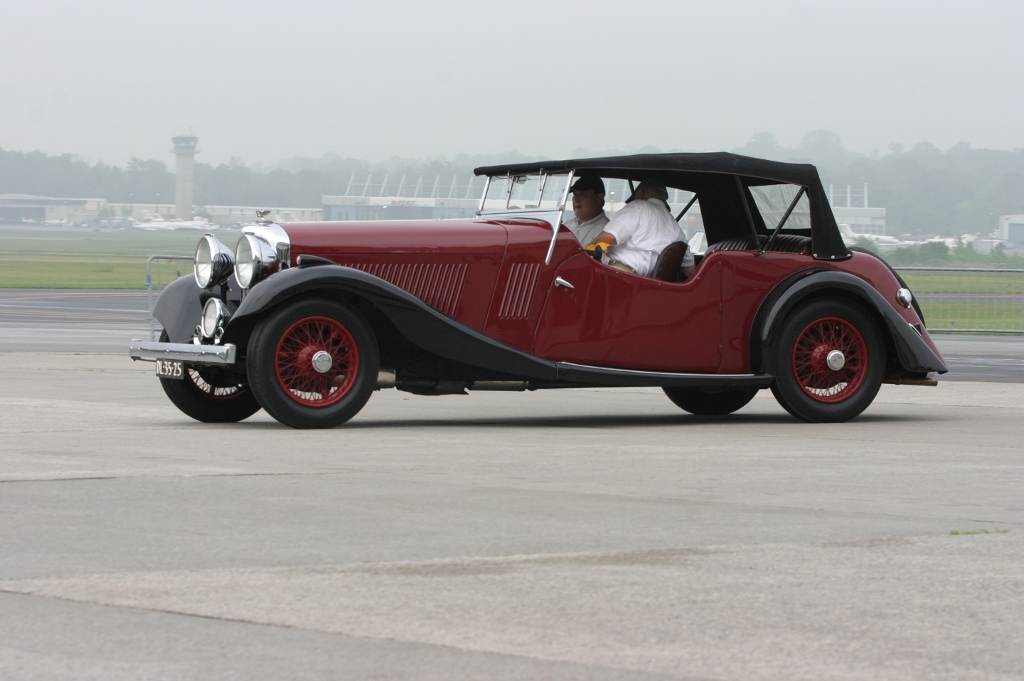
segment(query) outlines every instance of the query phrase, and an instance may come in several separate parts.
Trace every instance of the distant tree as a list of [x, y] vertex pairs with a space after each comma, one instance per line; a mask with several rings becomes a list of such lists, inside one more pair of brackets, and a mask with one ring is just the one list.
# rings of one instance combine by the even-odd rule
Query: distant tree
[[[895, 143], [879, 158], [850, 153], [835, 133], [822, 130], [808, 133], [796, 147], [784, 147], [772, 133], [760, 132], [734, 152], [777, 160], [814, 163], [826, 184], [869, 184], [871, 205], [886, 207], [889, 232], [894, 234], [958, 236], [967, 233], [987, 234], [996, 228], [998, 215], [1024, 213], [1024, 149], [1005, 151], [974, 149], [963, 143], [944, 151], [924, 142], [908, 150]], [[323, 194], [343, 194], [353, 177], [362, 184], [370, 174], [378, 184], [387, 176], [389, 189], [394, 191], [404, 175], [408, 188], [422, 175], [427, 193], [438, 177], [446, 192], [456, 174], [464, 187], [477, 166], [544, 159], [514, 151], [500, 154], [417, 159], [394, 157], [376, 163], [330, 154], [321, 157], [287, 159], [270, 168], [254, 168], [236, 158], [222, 165], [196, 164], [194, 201], [199, 205], [230, 205], [320, 207]], [[90, 164], [71, 155], [53, 156], [0, 149], [0, 193], [20, 193], [63, 197], [102, 198], [113, 202], [156, 203], [174, 196], [175, 175], [163, 161], [132, 159], [124, 168], [100, 163]], [[573, 157], [637, 151], [589, 152], [578, 148]], [[949, 255], [950, 260], [960, 262], [975, 256], [957, 251]]]

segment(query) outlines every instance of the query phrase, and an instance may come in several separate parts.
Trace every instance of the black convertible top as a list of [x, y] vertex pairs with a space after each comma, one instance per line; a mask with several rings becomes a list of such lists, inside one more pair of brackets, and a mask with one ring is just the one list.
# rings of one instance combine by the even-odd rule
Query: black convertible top
[[652, 171], [673, 171], [728, 174], [808, 186], [819, 178], [814, 165], [777, 162], [723, 152], [707, 153], [686, 153], [642, 154], [610, 157], [531, 162], [475, 168], [475, 175], [494, 175], [515, 174], [540, 171], [595, 170], [622, 171], [604, 175], [608, 177], [636, 177], [638, 170], [640, 175], [648, 174]]
[[[708, 243], [712, 245], [723, 240], [750, 234], [746, 212], [753, 201], [747, 189], [742, 197], [737, 189], [736, 177], [744, 187], [771, 184], [795, 184], [806, 188], [810, 208], [812, 249], [815, 258], [821, 260], [839, 260], [852, 256], [843, 241], [816, 169], [812, 164], [785, 163], [721, 152], [705, 153], [642, 154], [599, 158], [558, 160], [479, 167], [474, 172], [478, 175], [520, 174], [537, 172], [586, 171], [603, 177], [636, 180], [651, 178], [659, 180], [667, 186], [697, 193], [700, 198]], [[767, 234], [766, 228], [755, 209], [752, 216], [758, 234]]]

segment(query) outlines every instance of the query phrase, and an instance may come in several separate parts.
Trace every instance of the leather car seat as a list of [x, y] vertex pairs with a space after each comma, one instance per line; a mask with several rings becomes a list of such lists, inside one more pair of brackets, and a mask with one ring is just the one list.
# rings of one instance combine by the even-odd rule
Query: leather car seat
[[[796, 253], [811, 254], [811, 238], [806, 236], [787, 234], [779, 234], [770, 245], [769, 251], [774, 252]], [[708, 247], [706, 254], [716, 251], [729, 250], [756, 250], [759, 246], [754, 244], [753, 236], [742, 236], [723, 240]], [[759, 236], [761, 244], [768, 240], [766, 236]]]
[[680, 282], [681, 264], [689, 245], [684, 241], [678, 241], [672, 243], [665, 247], [658, 257], [653, 271], [650, 277], [659, 280], [671, 282]]

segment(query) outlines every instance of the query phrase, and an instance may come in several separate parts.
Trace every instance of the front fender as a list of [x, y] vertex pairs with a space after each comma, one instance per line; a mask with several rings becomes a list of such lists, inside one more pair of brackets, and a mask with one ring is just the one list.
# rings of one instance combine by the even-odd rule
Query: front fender
[[225, 331], [224, 340], [245, 347], [255, 324], [271, 310], [295, 298], [342, 294], [367, 301], [380, 311], [408, 341], [429, 353], [456, 362], [522, 377], [554, 381], [558, 378], [556, 363], [527, 354], [500, 343], [443, 314], [404, 290], [382, 279], [362, 271], [338, 265], [320, 265], [311, 267], [291, 268], [275, 274], [252, 288], [233, 315]]
[[191, 341], [197, 325], [201, 319], [205, 300], [203, 296], [205, 290], [197, 285], [194, 277], [189, 275], [181, 277], [168, 284], [160, 294], [154, 307], [153, 314], [167, 332], [170, 342], [178, 343]]
[[771, 354], [763, 350], [775, 346], [782, 322], [793, 308], [800, 302], [810, 296], [829, 289], [842, 291], [851, 294], [876, 311], [883, 321], [895, 348], [898, 362], [907, 371], [913, 373], [925, 373], [929, 372], [946, 373], [948, 369], [941, 358], [927, 345], [917, 330], [906, 321], [888, 302], [881, 294], [865, 281], [851, 274], [829, 270], [807, 270], [782, 281], [765, 300], [755, 318], [755, 324], [751, 334], [752, 362], [755, 355], [764, 371], [772, 374], [776, 368], [772, 365]]

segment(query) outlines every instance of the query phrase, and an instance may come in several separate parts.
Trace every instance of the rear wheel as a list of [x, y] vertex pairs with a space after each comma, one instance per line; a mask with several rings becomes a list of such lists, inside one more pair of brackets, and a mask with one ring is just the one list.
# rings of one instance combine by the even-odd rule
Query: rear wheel
[[885, 368], [885, 352], [880, 331], [875, 321], [858, 307], [838, 299], [820, 299], [798, 308], [783, 323], [775, 350], [776, 376], [771, 389], [779, 403], [795, 417], [808, 422], [840, 422], [854, 418], [870, 405], [879, 390]]
[[379, 367], [379, 356], [374, 333], [359, 313], [346, 306], [328, 300], [308, 300], [289, 305], [259, 323], [249, 341], [247, 357], [247, 374], [256, 396], [263, 408], [281, 423], [296, 428], [331, 428], [351, 419], [365, 404], [375, 388]]
[[692, 414], [712, 416], [727, 415], [737, 411], [750, 402], [757, 393], [759, 389], [718, 390], [699, 388], [663, 387], [663, 390], [672, 402], [682, 409]]
[[[239, 381], [223, 369], [213, 367], [184, 363], [184, 379], [159, 378], [161, 386], [174, 405], [191, 418], [204, 422], [213, 423], [237, 422], [245, 419], [259, 411], [260, 405], [247, 385]], [[168, 342], [168, 336], [165, 330], [160, 337], [160, 342]]]

